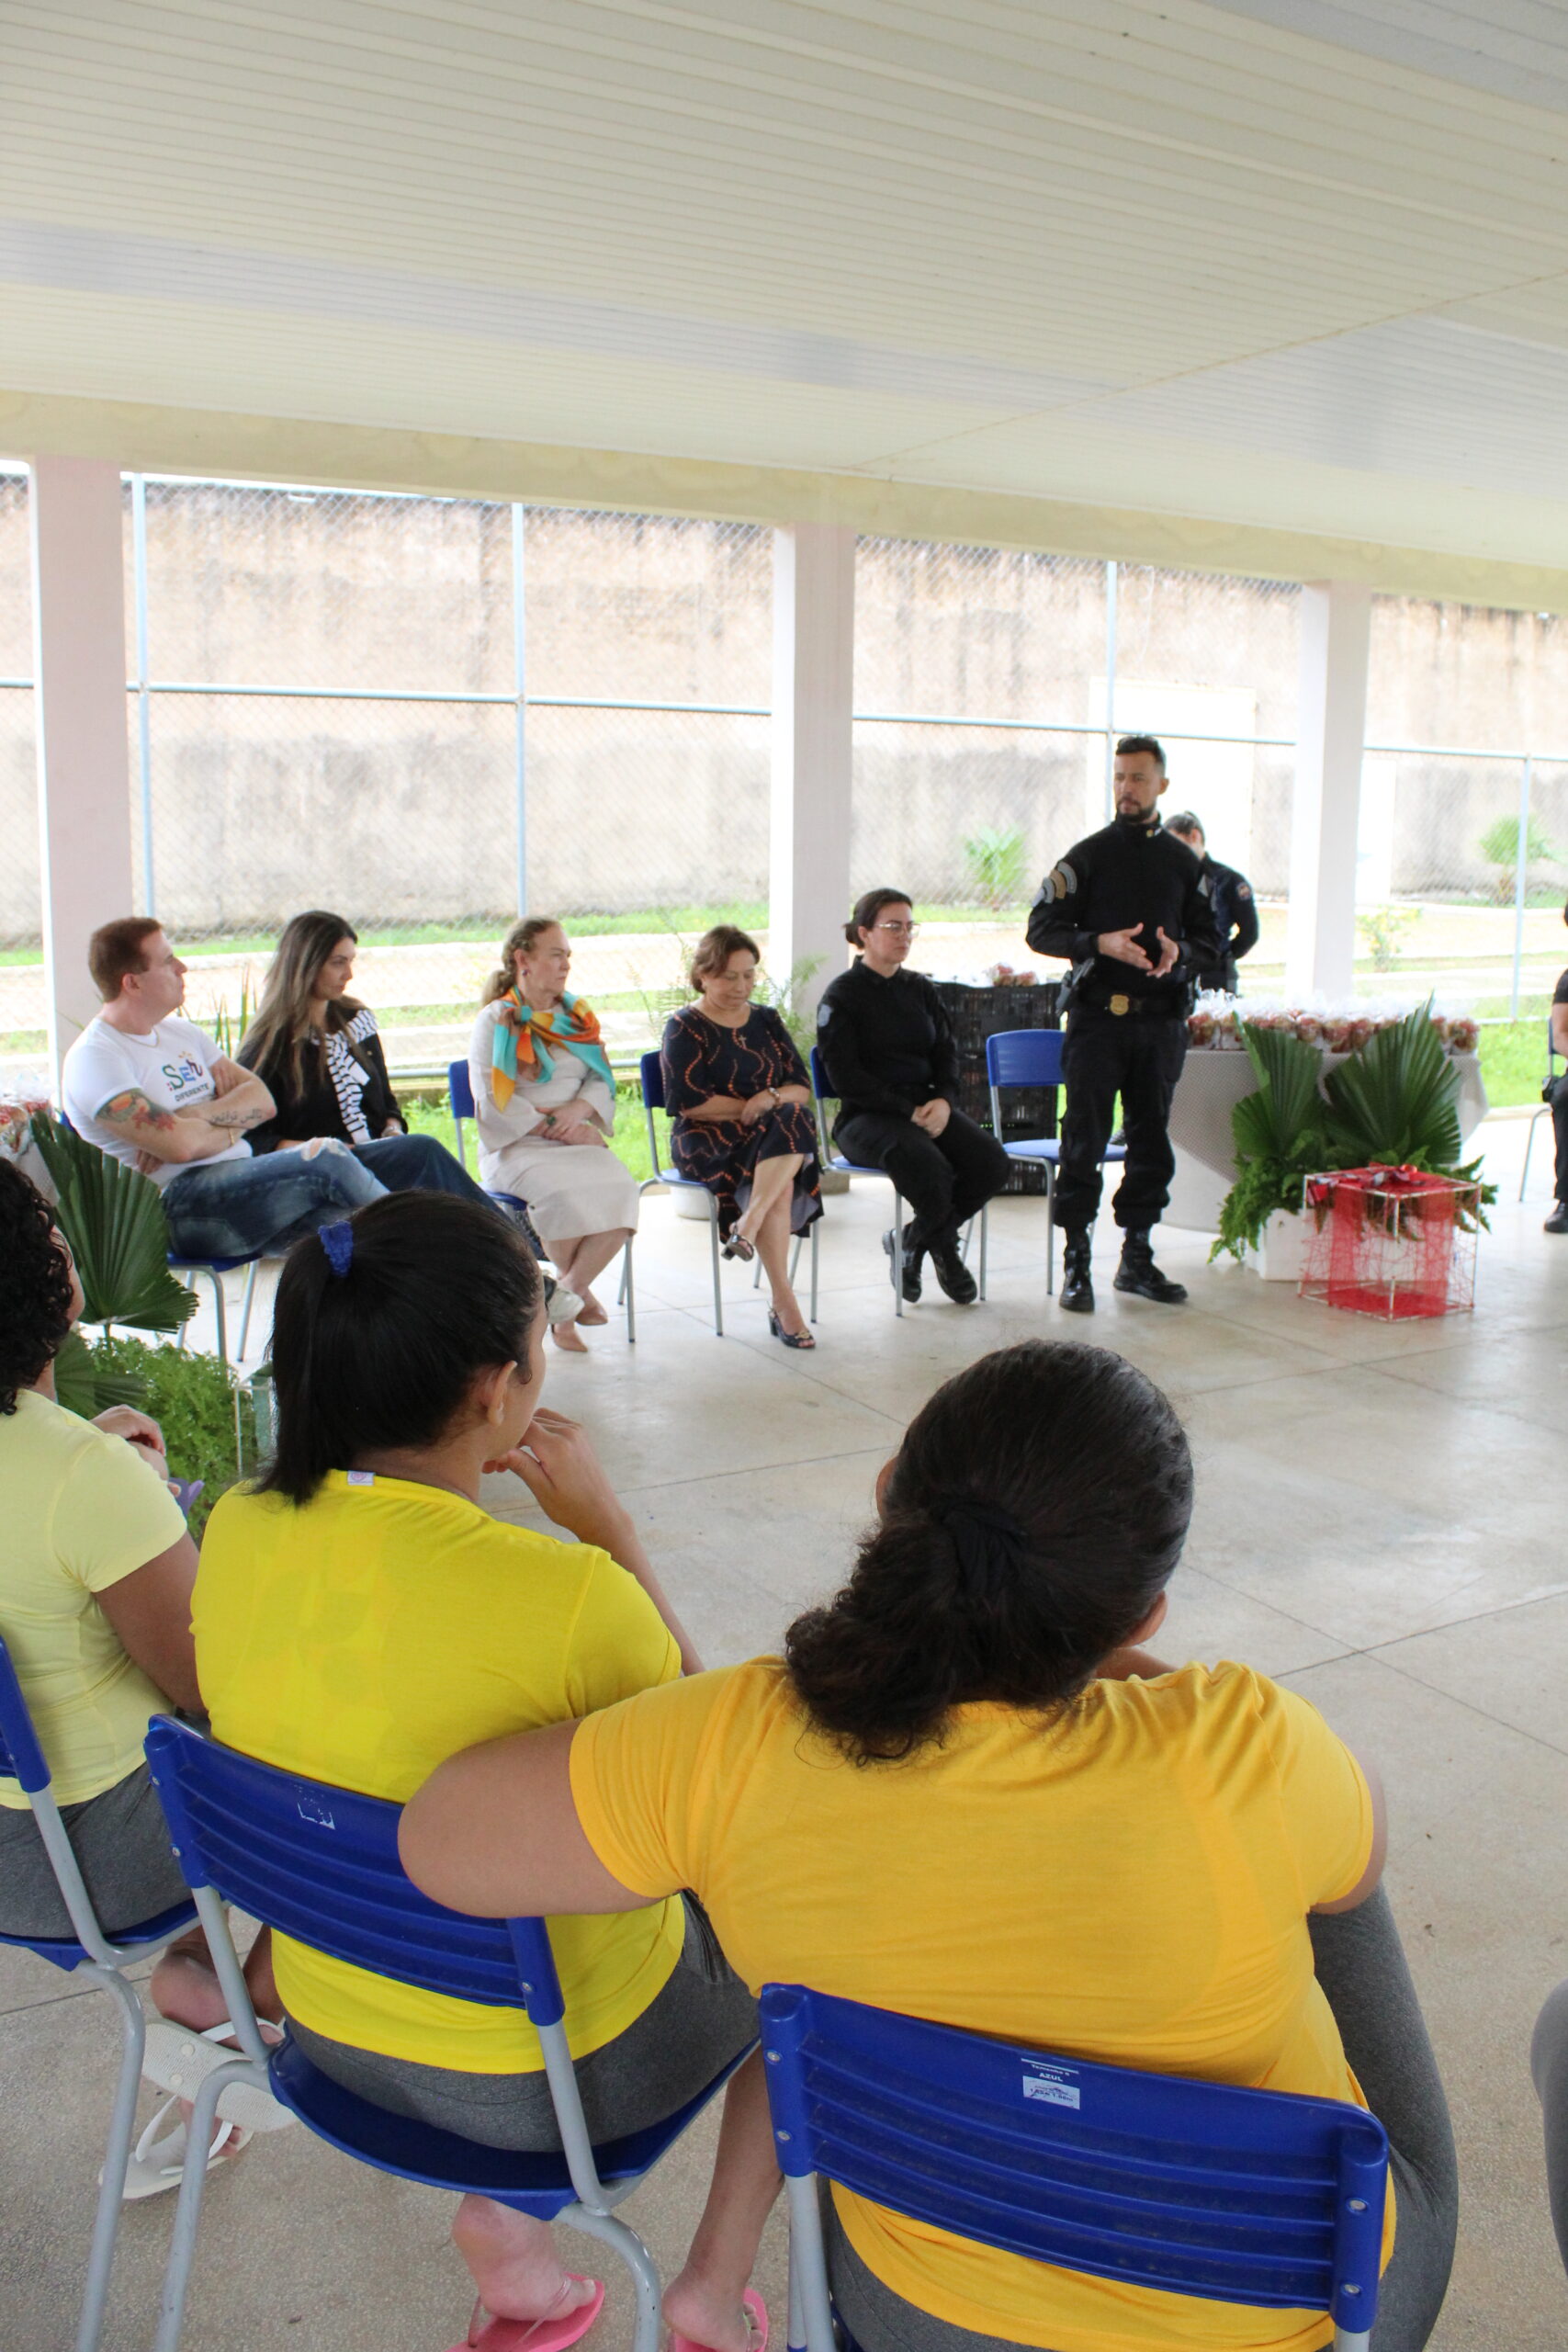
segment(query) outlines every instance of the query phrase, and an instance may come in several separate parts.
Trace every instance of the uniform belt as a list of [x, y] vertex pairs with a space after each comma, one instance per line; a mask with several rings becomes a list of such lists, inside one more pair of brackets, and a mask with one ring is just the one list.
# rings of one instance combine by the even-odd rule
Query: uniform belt
[[1167, 998], [1139, 997], [1127, 992], [1111, 992], [1105, 1004], [1085, 1003], [1082, 1009], [1119, 1017], [1137, 1015], [1172, 1019], [1183, 1017], [1186, 1007], [1179, 1001], [1173, 1001]]

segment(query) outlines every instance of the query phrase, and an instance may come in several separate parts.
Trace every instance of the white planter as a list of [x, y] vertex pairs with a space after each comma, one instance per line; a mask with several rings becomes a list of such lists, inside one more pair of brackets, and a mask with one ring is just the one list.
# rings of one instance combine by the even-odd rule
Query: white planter
[[1264, 1230], [1261, 1246], [1258, 1250], [1247, 1249], [1244, 1262], [1264, 1281], [1299, 1284], [1303, 1268], [1306, 1234], [1303, 1215], [1295, 1212], [1282, 1211], [1272, 1214]]

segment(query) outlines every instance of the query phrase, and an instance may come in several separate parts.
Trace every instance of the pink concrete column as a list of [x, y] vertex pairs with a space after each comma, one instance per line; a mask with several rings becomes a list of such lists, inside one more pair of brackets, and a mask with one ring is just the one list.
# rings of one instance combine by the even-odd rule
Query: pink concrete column
[[104, 460], [56, 457], [33, 461], [30, 484], [35, 637], [35, 707], [38, 750], [44, 955], [50, 1052], [56, 1085], [62, 1055], [98, 1007], [85, 959], [89, 936], [105, 921], [134, 911], [128, 739], [121, 478], [118, 466]]

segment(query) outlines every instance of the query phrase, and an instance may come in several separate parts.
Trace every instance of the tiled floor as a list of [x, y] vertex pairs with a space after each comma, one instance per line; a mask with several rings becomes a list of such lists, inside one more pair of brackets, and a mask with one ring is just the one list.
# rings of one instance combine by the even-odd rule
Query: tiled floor
[[[730, 1272], [730, 1337], [716, 1342], [708, 1321], [705, 1233], [650, 1198], [638, 1247], [639, 1344], [600, 1332], [590, 1362], [554, 1357], [551, 1402], [589, 1424], [681, 1610], [715, 1663], [773, 1644], [793, 1611], [840, 1575], [879, 1464], [933, 1385], [985, 1348], [1043, 1329], [1117, 1346], [1167, 1385], [1183, 1408], [1200, 1458], [1200, 1510], [1161, 1648], [1182, 1655], [1238, 1657], [1293, 1682], [1382, 1766], [1393, 1809], [1389, 1882], [1449, 2084], [1465, 2178], [1460, 2262], [1434, 2345], [1445, 2352], [1556, 2352], [1568, 2336], [1568, 2295], [1550, 2235], [1527, 2042], [1540, 2001], [1568, 1967], [1568, 1558], [1562, 1438], [1568, 1428], [1568, 1244], [1543, 1238], [1540, 1171], [1528, 1209], [1513, 1206], [1523, 1126], [1499, 1121], [1485, 1138], [1505, 1196], [1483, 1242], [1474, 1318], [1393, 1329], [1310, 1306], [1236, 1268], [1208, 1269], [1197, 1237], [1170, 1235], [1161, 1257], [1193, 1290], [1184, 1312], [1104, 1296], [1094, 1325], [1065, 1323], [1043, 1292], [1039, 1204], [1005, 1202], [992, 1221], [990, 1304], [964, 1313], [937, 1298], [896, 1323], [881, 1268], [882, 1188], [866, 1183], [829, 1207], [818, 1351], [803, 1360], [770, 1341], [756, 1296]], [[464, 2330], [463, 2272], [443, 2243], [449, 2200], [365, 2173], [296, 2132], [256, 2144], [209, 2197], [186, 2342], [216, 2352], [439, 2352]], [[27, 1959], [0, 1962], [0, 2104], [12, 2150], [0, 2243], [0, 2343], [24, 2352], [65, 2352], [110, 2079], [111, 2030], [104, 2006]], [[127, 2211], [109, 2340], [116, 2352], [145, 2352], [170, 2215], [166, 2199]], [[662, 2265], [678, 2263], [705, 2177], [711, 2135], [699, 2130], [635, 2209]], [[781, 2310], [782, 2240], [774, 2228], [760, 2281]], [[619, 2282], [593, 2344], [626, 2341]], [[522, 1517], [518, 1488], [495, 1481], [492, 1507]]]

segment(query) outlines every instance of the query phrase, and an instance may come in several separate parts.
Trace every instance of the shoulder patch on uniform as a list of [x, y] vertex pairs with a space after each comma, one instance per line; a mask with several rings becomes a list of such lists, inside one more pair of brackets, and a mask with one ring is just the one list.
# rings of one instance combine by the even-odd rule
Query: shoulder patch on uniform
[[1078, 885], [1075, 872], [1071, 865], [1065, 861], [1055, 866], [1042, 884], [1040, 897], [1048, 901], [1068, 898], [1076, 894]]
[[826, 1002], [819, 1002], [817, 1014], [817, 1027], [821, 1029], [828, 1025], [832, 1014], [832, 1007]]
[[1249, 885], [1243, 880], [1237, 884], [1236, 893], [1237, 897], [1245, 900], [1251, 900], [1253, 893]]

